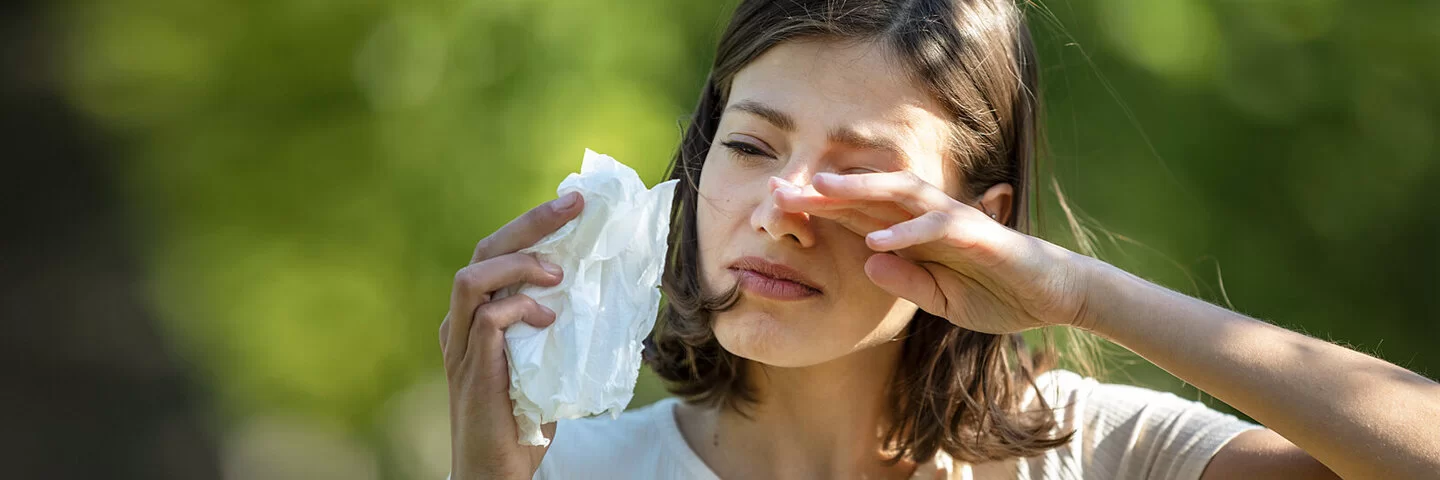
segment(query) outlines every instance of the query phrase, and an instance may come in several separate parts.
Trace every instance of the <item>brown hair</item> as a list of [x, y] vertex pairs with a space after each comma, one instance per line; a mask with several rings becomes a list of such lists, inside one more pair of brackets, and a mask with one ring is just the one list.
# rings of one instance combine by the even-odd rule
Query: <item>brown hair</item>
[[[1003, 220], [1008, 226], [1029, 234], [1032, 222], [1038, 121], [1037, 77], [1034, 48], [1021, 11], [1011, 0], [794, 0], [766, 1], [746, 0], [738, 6], [720, 41], [712, 68], [670, 170], [670, 178], [680, 180], [673, 204], [669, 257], [661, 284], [667, 299], [645, 351], [646, 361], [674, 393], [689, 402], [738, 409], [757, 399], [745, 376], [744, 361], [722, 348], [712, 332], [712, 314], [729, 308], [737, 298], [733, 290], [720, 295], [705, 292], [700, 281], [696, 207], [700, 174], [727, 99], [730, 82], [738, 71], [769, 49], [785, 41], [808, 38], [885, 42], [911, 67], [913, 79], [928, 90], [952, 118], [947, 156], [963, 172], [965, 197], [979, 194], [999, 182], [1014, 186], [1017, 216]], [[907, 328], [900, 364], [890, 387], [892, 423], [884, 436], [894, 459], [929, 460], [940, 449], [960, 460], [974, 462], [1034, 455], [1067, 442], [1073, 432], [1057, 432], [1055, 418], [1036, 391], [1039, 408], [1022, 411], [1019, 404], [1027, 388], [1033, 389], [1037, 367], [1020, 335], [993, 335], [961, 329], [944, 319], [919, 310]]]

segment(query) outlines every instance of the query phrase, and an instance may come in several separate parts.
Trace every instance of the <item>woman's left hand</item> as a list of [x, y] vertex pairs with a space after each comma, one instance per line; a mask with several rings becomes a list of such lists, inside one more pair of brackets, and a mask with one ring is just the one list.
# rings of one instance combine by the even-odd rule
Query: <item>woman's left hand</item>
[[868, 246], [879, 253], [870, 257], [865, 264], [866, 275], [879, 287], [961, 327], [987, 333], [1011, 333], [1048, 325], [1082, 325], [1086, 323], [1087, 277], [1098, 261], [1009, 228], [907, 171], [885, 173], [842, 175], [823, 173], [814, 176], [811, 187], [802, 189], [776, 178], [771, 180], [776, 204], [782, 210], [830, 219], [865, 237]]

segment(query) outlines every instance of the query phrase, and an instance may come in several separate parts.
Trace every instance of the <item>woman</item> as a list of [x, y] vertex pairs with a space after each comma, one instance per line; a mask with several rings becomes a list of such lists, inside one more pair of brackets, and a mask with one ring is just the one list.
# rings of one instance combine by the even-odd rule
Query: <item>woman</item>
[[[1111, 266], [1026, 234], [1033, 211], [1037, 117], [1035, 54], [1021, 12], [1010, 0], [812, 1], [744, 1], [734, 13], [671, 172], [681, 182], [676, 195], [663, 316], [647, 347], [647, 361], [682, 400], [669, 399], [612, 419], [588, 419], [547, 426], [550, 448], [519, 447], [507, 392], [502, 330], [515, 322], [546, 326], [555, 315], [522, 295], [489, 302], [489, 293], [519, 282], [554, 286], [566, 272], [517, 252], [582, 211], [584, 199], [568, 195], [526, 213], [479, 243], [471, 264], [458, 272], [441, 340], [450, 387], [454, 478], [1187, 478], [1436, 478], [1440, 468], [1440, 384], [1367, 355], [1288, 331], [1156, 286]], [[1069, 325], [1115, 341], [1261, 422], [1262, 428], [1167, 394], [1095, 381], [1033, 364], [1019, 332], [1047, 325]]]

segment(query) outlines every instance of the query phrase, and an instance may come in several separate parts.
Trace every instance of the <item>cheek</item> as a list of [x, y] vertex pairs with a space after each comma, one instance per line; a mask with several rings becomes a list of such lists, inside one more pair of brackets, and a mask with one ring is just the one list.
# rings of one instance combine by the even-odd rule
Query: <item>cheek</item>
[[749, 217], [755, 201], [746, 196], [745, 179], [741, 178], [716, 159], [713, 150], [701, 173], [695, 205], [696, 213], [696, 241], [701, 261], [700, 272], [708, 288], [728, 288], [729, 274], [718, 263], [725, 261], [728, 251], [727, 247], [734, 246], [741, 238], [749, 224]]
[[702, 199], [696, 205], [696, 237], [699, 263], [698, 267], [702, 288], [707, 292], [716, 292], [727, 286], [718, 273], [720, 269], [712, 268], [724, 261], [723, 240], [726, 235], [718, 224], [718, 219], [713, 208]]

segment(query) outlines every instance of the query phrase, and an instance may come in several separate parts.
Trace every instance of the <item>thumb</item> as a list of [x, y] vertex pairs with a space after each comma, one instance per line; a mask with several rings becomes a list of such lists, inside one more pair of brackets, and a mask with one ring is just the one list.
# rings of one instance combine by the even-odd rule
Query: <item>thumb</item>
[[944, 317], [949, 302], [940, 287], [932, 272], [917, 264], [891, 253], [878, 253], [868, 258], [864, 266], [865, 273], [873, 283], [892, 295], [908, 300], [927, 312]]

